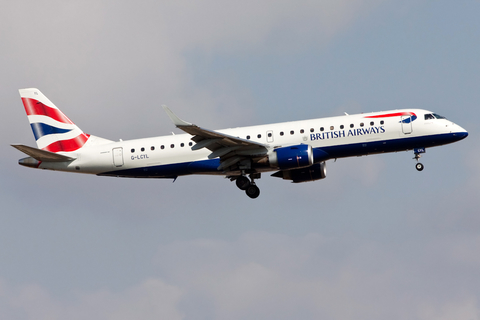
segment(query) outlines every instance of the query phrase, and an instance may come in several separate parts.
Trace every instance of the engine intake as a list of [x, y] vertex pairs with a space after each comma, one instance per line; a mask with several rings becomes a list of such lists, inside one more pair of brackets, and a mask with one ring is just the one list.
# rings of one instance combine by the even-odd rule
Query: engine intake
[[310, 145], [300, 144], [300, 145], [278, 148], [273, 150], [269, 155], [269, 164], [271, 167], [278, 168], [282, 170], [306, 167], [313, 165], [314, 159], [312, 148]]

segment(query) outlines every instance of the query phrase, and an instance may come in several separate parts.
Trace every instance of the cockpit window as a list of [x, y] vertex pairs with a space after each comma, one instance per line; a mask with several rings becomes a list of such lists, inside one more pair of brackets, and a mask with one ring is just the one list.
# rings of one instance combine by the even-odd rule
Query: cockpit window
[[446, 118], [442, 116], [437, 114], [433, 114], [436, 119], [446, 119]]
[[446, 118], [440, 115], [436, 114], [425, 114], [425, 120], [440, 119], [446, 119]]

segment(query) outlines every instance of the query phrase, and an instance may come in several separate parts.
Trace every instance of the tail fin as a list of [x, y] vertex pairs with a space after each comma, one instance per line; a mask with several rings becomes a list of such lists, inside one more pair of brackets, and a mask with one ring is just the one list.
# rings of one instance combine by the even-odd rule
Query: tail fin
[[91, 135], [86, 134], [67, 117], [44, 95], [38, 89], [32, 88], [19, 90], [22, 101], [35, 137], [38, 148], [44, 150], [52, 152], [71, 152], [80, 149], [86, 142]]

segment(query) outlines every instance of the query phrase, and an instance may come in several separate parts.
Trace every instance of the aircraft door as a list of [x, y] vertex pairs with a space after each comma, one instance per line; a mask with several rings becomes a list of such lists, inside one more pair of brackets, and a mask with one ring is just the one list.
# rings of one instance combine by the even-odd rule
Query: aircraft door
[[411, 134], [413, 130], [412, 129], [412, 117], [410, 116], [402, 116], [401, 119], [402, 130], [404, 134]]
[[274, 141], [273, 132], [274, 131], [270, 130], [266, 132], [267, 139], [267, 143], [272, 143]]
[[115, 167], [119, 167], [123, 166], [124, 162], [123, 157], [123, 148], [119, 147], [120, 148], [115, 148], [112, 150], [113, 154], [113, 162]]

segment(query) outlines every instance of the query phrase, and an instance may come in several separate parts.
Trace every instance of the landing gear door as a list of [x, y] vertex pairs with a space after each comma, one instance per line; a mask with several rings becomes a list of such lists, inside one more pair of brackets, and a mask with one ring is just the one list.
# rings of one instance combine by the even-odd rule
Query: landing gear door
[[412, 120], [411, 116], [402, 116], [401, 119], [402, 130], [404, 134], [411, 134], [413, 130], [412, 129]]
[[111, 151], [113, 151], [113, 162], [115, 167], [119, 167], [123, 166], [124, 162], [123, 157], [123, 148], [119, 147], [121, 148], [115, 148]]

